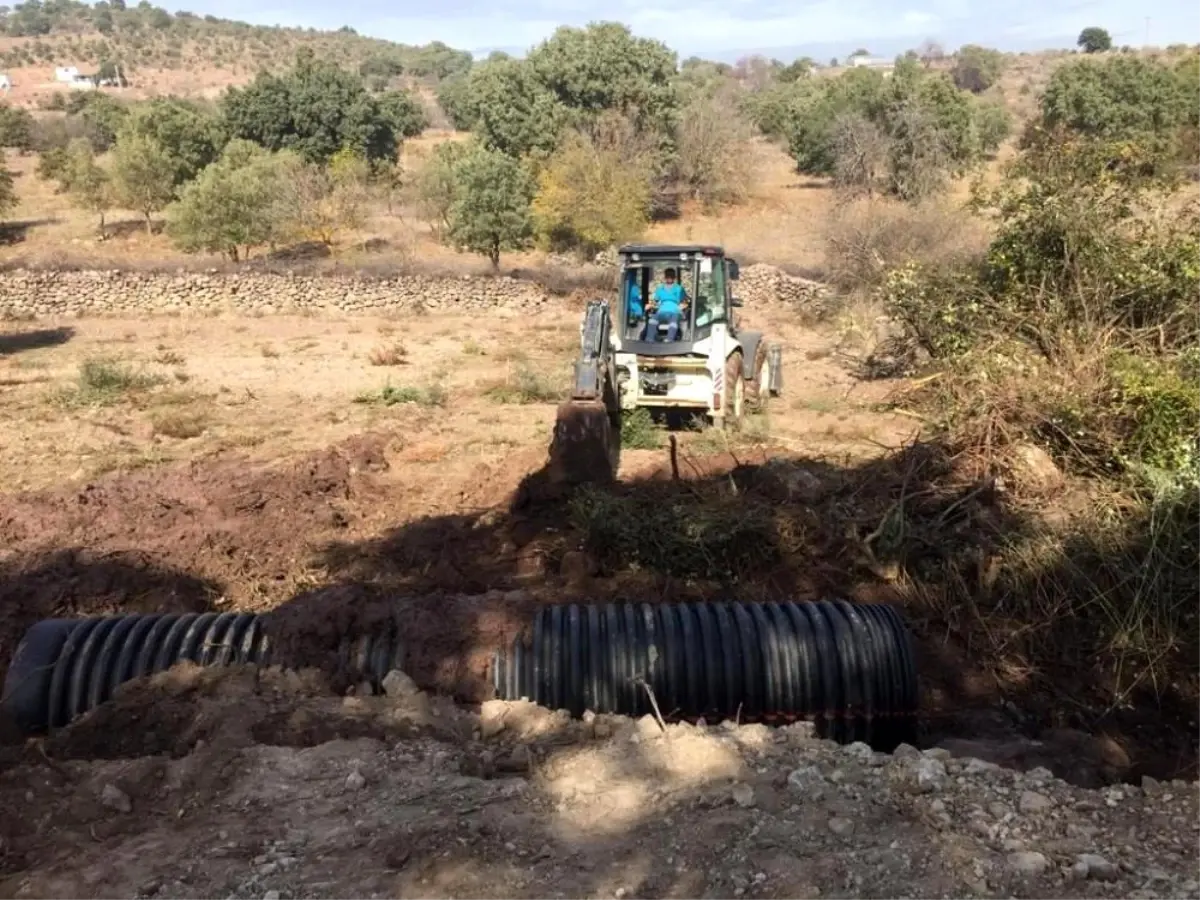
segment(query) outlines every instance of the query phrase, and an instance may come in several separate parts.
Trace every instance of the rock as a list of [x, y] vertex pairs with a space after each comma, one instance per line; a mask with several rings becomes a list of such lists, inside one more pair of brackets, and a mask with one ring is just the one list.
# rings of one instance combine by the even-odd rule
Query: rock
[[1018, 809], [1024, 813], [1032, 813], [1041, 812], [1049, 808], [1053, 805], [1053, 801], [1048, 797], [1043, 794], [1037, 792], [1026, 790], [1021, 793], [1018, 802]]
[[100, 802], [107, 808], [122, 813], [128, 813], [132, 811], [132, 802], [128, 795], [114, 784], [106, 783], [103, 787], [100, 794]]
[[264, 893], [262, 900], [281, 900], [281, 892], [277, 890], [270, 890]]
[[491, 738], [503, 731], [506, 726], [505, 719], [509, 708], [507, 702], [502, 700], [488, 700], [481, 705], [479, 723], [481, 738], [486, 739]]
[[1023, 875], [1029, 876], [1041, 874], [1049, 867], [1049, 862], [1045, 855], [1036, 851], [1018, 851], [1009, 854], [1007, 861], [1010, 868]]
[[916, 784], [922, 793], [926, 793], [938, 790], [943, 786], [947, 777], [947, 771], [945, 765], [940, 759], [924, 757], [916, 762]]
[[1012, 467], [1014, 477], [1020, 481], [1024, 487], [1039, 491], [1049, 491], [1061, 486], [1063, 482], [1063, 474], [1046, 451], [1034, 444], [1022, 443], [1012, 447]]
[[396, 699], [409, 698], [422, 693], [420, 689], [412, 678], [400, 670], [392, 669], [387, 673], [381, 684], [384, 693], [388, 698]]
[[791, 771], [787, 777], [788, 786], [802, 795], [815, 798], [820, 798], [826, 784], [826, 779], [819, 769], [814, 766], [804, 766]]
[[345, 782], [347, 789], [353, 791], [357, 791], [366, 786], [366, 780], [362, 773], [358, 769], [354, 769], [348, 775]]
[[1099, 880], [1109, 881], [1116, 880], [1119, 875], [1118, 867], [1100, 855], [1088, 853], [1079, 854], [1073, 870], [1078, 874], [1082, 869], [1082, 876]]
[[854, 824], [852, 820], [840, 817], [833, 817], [827, 823], [830, 831], [834, 834], [841, 837], [849, 836], [854, 830]]
[[755, 793], [753, 787], [744, 783], [739, 783], [734, 785], [731, 793], [734, 801], [739, 807], [746, 808], [753, 808], [756, 804]]

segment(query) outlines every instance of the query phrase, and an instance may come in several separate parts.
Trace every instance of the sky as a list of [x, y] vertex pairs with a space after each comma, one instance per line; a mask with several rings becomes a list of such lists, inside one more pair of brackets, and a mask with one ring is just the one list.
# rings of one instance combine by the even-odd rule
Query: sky
[[692, 55], [727, 61], [755, 52], [787, 60], [805, 54], [820, 59], [846, 56], [861, 47], [876, 55], [892, 56], [932, 38], [949, 50], [965, 43], [977, 43], [1009, 51], [1072, 47], [1082, 28], [1095, 25], [1108, 29], [1117, 45], [1200, 43], [1200, 8], [1194, 0], [989, 0], [742, 0], [698, 0], [690, 3], [662, 0], [356, 0], [335, 5], [321, 0], [270, 0], [260, 6], [247, 7], [238, 0], [202, 0], [188, 4], [191, 11], [261, 24], [335, 29], [347, 24], [366, 35], [418, 45], [435, 40], [482, 55], [497, 49], [518, 55], [550, 35], [558, 25], [582, 25], [598, 20], [625, 22], [639, 35], [661, 39], [684, 57]]

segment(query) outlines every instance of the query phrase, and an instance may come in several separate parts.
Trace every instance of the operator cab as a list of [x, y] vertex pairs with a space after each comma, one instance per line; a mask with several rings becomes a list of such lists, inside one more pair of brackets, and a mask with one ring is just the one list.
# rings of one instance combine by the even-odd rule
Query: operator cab
[[[618, 315], [623, 342], [629, 351], [645, 355], [676, 355], [690, 352], [693, 344], [708, 337], [713, 324], [731, 322], [730, 308], [733, 304], [731, 282], [739, 276], [737, 262], [726, 258], [721, 248], [707, 246], [630, 245], [620, 248], [621, 273]], [[646, 334], [654, 312], [656, 294], [671, 278], [683, 289], [679, 304], [680, 314], [673, 341], [669, 342], [671, 328], [666, 322], [659, 322], [656, 336]]]

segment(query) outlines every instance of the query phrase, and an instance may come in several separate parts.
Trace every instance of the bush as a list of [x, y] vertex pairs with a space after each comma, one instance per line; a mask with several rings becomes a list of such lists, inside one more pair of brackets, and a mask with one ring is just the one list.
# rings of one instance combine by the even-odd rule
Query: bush
[[168, 233], [177, 246], [186, 252], [207, 252], [220, 253], [235, 261], [278, 236], [279, 225], [273, 204], [280, 194], [280, 169], [275, 158], [266, 151], [247, 141], [235, 140], [227, 145], [220, 159], [205, 168], [196, 179], [184, 187], [178, 200], [167, 209]]
[[1000, 51], [976, 45], [969, 44], [961, 47], [955, 55], [952, 77], [956, 86], [963, 90], [978, 94], [987, 90], [998, 81], [1005, 67], [1005, 57]]
[[1177, 159], [1194, 164], [1196, 158], [1187, 156], [1189, 134], [1194, 134], [1200, 112], [1195, 96], [1200, 70], [1195, 59], [1181, 61], [1175, 68], [1158, 61], [1139, 57], [1119, 56], [1100, 60], [1082, 59], [1059, 66], [1051, 76], [1040, 99], [1039, 118], [1032, 123], [1026, 137], [1026, 145], [1035, 142], [1040, 133], [1061, 130], [1104, 141], [1137, 143], [1142, 151], [1162, 160]]
[[0, 107], [0, 149], [5, 147], [26, 151], [34, 148], [34, 121], [32, 116], [27, 110], [4, 103]]
[[[846, 291], [871, 290], [882, 285], [891, 273], [908, 265], [941, 267], [955, 269], [981, 259], [988, 243], [983, 227], [964, 210], [942, 202], [931, 201], [918, 204], [904, 204], [884, 199], [840, 203], [824, 221], [825, 268], [832, 283]], [[911, 276], [912, 268], [903, 270]]]
[[808, 88], [792, 102], [789, 147], [800, 171], [811, 175], [837, 176], [842, 184], [870, 193], [880, 189], [904, 199], [921, 199], [939, 190], [946, 178], [962, 174], [982, 151], [977, 106], [968, 93], [958, 90], [944, 74], [925, 72], [915, 60], [900, 60], [890, 80], [875, 70], [856, 69]]

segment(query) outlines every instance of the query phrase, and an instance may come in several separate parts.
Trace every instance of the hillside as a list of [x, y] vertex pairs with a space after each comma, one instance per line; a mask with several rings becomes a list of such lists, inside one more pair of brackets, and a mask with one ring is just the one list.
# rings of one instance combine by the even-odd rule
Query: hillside
[[130, 85], [120, 93], [133, 99], [158, 95], [214, 97], [226, 86], [247, 82], [259, 69], [277, 70], [290, 64], [301, 47], [311, 48], [317, 55], [385, 81], [397, 80], [409, 86], [435, 86], [439, 80], [470, 67], [472, 54], [435, 42], [426, 46], [413, 46], [360, 35], [348, 27], [330, 33], [311, 29], [260, 26], [185, 12], [174, 13], [146, 4], [125, 8], [123, 3], [100, 2], [93, 6], [72, 0], [30, 1], [0, 15], [0, 70], [9, 74], [14, 86], [7, 99], [20, 105], [36, 104], [39, 95], [64, 88], [53, 83], [55, 66], [76, 66], [82, 74], [93, 74], [109, 66], [118, 67]]

